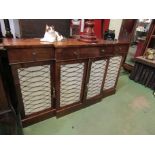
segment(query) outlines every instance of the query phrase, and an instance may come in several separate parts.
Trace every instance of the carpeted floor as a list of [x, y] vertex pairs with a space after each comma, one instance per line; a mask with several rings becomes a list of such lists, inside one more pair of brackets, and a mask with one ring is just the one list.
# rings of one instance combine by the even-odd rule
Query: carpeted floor
[[150, 135], [155, 134], [155, 98], [152, 93], [152, 90], [143, 86], [132, 81], [128, 78], [128, 74], [125, 73], [120, 75], [119, 81], [117, 86], [117, 90], [116, 94], [103, 99], [102, 101], [96, 104], [86, 108], [65, 116], [61, 118], [57, 119], [55, 117], [30, 126], [25, 128], [24, 129], [24, 134], [41, 135], [82, 135], [112, 135], [137, 134], [135, 135], [142, 134], [148, 134]]

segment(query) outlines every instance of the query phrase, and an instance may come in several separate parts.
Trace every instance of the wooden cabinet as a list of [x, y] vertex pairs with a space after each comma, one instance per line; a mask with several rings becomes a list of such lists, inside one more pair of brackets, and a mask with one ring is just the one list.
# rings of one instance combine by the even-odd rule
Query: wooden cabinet
[[76, 40], [68, 40], [61, 42], [41, 44], [37, 39], [28, 39], [23, 41], [19, 40], [13, 41], [4, 40], [4, 45], [8, 52], [8, 56], [11, 67], [17, 94], [18, 102], [22, 119], [23, 125], [26, 126], [55, 115], [59, 117], [95, 103], [108, 95], [115, 93], [115, 91], [121, 65], [124, 58], [127, 52], [128, 46], [128, 42], [122, 42], [104, 41], [102, 40], [95, 44], [84, 43]]
[[137, 19], [123, 19], [120, 31], [119, 36], [119, 40], [123, 40], [130, 41], [132, 36], [134, 32], [134, 30], [136, 27]]
[[[33, 62], [28, 62], [13, 64], [11, 65], [13, 77], [14, 77], [14, 81], [16, 88], [19, 106], [20, 111], [22, 119], [22, 121], [24, 125], [28, 125], [37, 122], [41, 119], [42, 120], [54, 115], [55, 110], [54, 109], [54, 98], [55, 94], [54, 90], [54, 65], [52, 60], [40, 61], [33, 60], [35, 61]], [[45, 51], [46, 53], [46, 48]]]
[[155, 49], [155, 20], [153, 20], [150, 30], [150, 31], [146, 45], [145, 50], [147, 50], [147, 48], [151, 48]]
[[10, 64], [11, 63], [22, 63], [26, 62], [27, 64], [27, 62], [42, 61], [50, 60], [54, 58], [54, 50], [51, 48], [25, 48], [23, 49], [11, 49], [11, 51], [9, 55]]

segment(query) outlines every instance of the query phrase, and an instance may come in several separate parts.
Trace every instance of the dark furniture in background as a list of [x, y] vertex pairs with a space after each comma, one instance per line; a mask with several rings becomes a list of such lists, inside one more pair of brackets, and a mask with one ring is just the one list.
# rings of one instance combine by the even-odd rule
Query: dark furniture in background
[[[135, 31], [137, 19], [123, 19], [119, 35], [118, 40], [123, 41], [128, 41], [130, 42], [134, 34], [134, 29]], [[123, 68], [128, 71], [132, 70], [131, 69], [131, 66], [129, 64], [125, 63], [126, 58], [125, 57], [123, 64]], [[126, 56], [127, 58], [127, 55]]]
[[95, 103], [102, 99], [102, 98], [115, 93], [118, 78], [121, 65], [128, 49], [129, 44], [128, 42], [110, 41], [99, 40], [96, 44], [81, 42], [73, 39], [69, 39], [65, 41], [52, 43], [43, 43], [38, 40], [40, 39], [21, 39], [13, 40], [4, 39], [4, 46], [7, 50], [8, 57], [12, 72], [16, 89], [20, 115], [21, 114], [23, 126], [27, 126], [53, 116], [59, 117]]
[[13, 81], [10, 80], [12, 79], [11, 76], [12, 76], [6, 53], [6, 51], [1, 45], [0, 50], [0, 135], [3, 134], [22, 134], [22, 128], [20, 120], [20, 118], [17, 111], [15, 111], [15, 107], [17, 110], [17, 106], [15, 106], [16, 97], [15, 96], [15, 91], [13, 88]]
[[[152, 27], [154, 23], [154, 20], [151, 21], [149, 30], [147, 32], [145, 36], [146, 37], [137, 34], [139, 33], [136, 30], [137, 26], [141, 25], [142, 23], [137, 19], [123, 19], [123, 20], [119, 36], [119, 40], [126, 40], [130, 41], [130, 45], [128, 51], [127, 57], [125, 58], [123, 66], [125, 70], [129, 71], [130, 72], [132, 71], [134, 64], [134, 59], [136, 56], [140, 56], [143, 55], [144, 52], [148, 43], [149, 38], [152, 31]], [[132, 60], [132, 63], [130, 63], [129, 64], [128, 59]], [[138, 38], [136, 37], [139, 36]], [[134, 48], [135, 45], [135, 50]], [[136, 51], [133, 51], [134, 50]]]
[[135, 26], [136, 26], [137, 19], [123, 19], [120, 31], [118, 40], [121, 40], [130, 41], [133, 35]]
[[151, 88], [151, 89], [155, 90], [155, 59], [154, 61], [146, 59], [141, 56], [142, 57], [139, 57], [135, 58], [135, 65], [131, 73], [130, 78], [130, 79], [134, 80], [134, 81], [144, 85], [147, 87]]
[[154, 19], [150, 28], [150, 32], [146, 43], [145, 50], [148, 48], [152, 48], [155, 49], [155, 21]]
[[[6, 55], [5, 54], [5, 50], [2, 43], [3, 41], [3, 37], [1, 29], [1, 24], [0, 27], [0, 135], [18, 134], [17, 133], [17, 127], [16, 118], [16, 114], [12, 106], [11, 107], [11, 102], [10, 97], [7, 90], [8, 90], [9, 85], [7, 85], [7, 80], [4, 78], [6, 78], [5, 73], [6, 73], [5, 69], [6, 69], [4, 64], [6, 61], [4, 60]], [[5, 21], [7, 22], [6, 19]]]
[[58, 31], [58, 32], [66, 37], [69, 37], [70, 35], [70, 19], [19, 19], [19, 25], [21, 38], [41, 38], [43, 37], [45, 32], [45, 28], [46, 24], [51, 25], [53, 25], [54, 26], [56, 31]]
[[[142, 57], [144, 56], [139, 56], [141, 57], [136, 57], [135, 60], [135, 65], [132, 72], [130, 76], [130, 80], [131, 79], [148, 87], [154, 90], [155, 90], [155, 60], [149, 60]], [[150, 32], [149, 32], [147, 40], [145, 44], [145, 48], [144, 51], [148, 49], [148, 48], [152, 48], [155, 49], [155, 20], [153, 20], [153, 21], [150, 28]]]
[[0, 25], [0, 44], [2, 43], [3, 33], [2, 35], [1, 23]]

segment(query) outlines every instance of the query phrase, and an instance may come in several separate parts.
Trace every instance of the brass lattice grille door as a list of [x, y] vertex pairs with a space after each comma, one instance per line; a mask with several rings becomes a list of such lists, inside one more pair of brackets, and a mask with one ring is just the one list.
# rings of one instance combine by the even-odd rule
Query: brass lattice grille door
[[20, 68], [18, 69], [18, 73], [22, 98], [24, 106], [25, 115], [29, 115], [46, 109], [51, 108], [51, 85], [50, 65], [45, 65], [41, 66], [36, 66], [25, 68]]
[[100, 95], [100, 94], [102, 87], [103, 80], [106, 68], [107, 61], [106, 59], [104, 60], [99, 60], [92, 62], [90, 73], [90, 75], [89, 82], [87, 86], [88, 86], [87, 99], [95, 96]]
[[123, 56], [116, 56], [111, 58], [110, 57], [108, 68], [106, 77], [104, 86], [104, 90], [107, 90], [114, 87], [116, 82], [117, 78], [121, 63], [122, 57]]
[[76, 63], [72, 64], [65, 64], [61, 65], [61, 69], [60, 74], [61, 72], [60, 79], [60, 107], [62, 107], [71, 104], [80, 102], [81, 98], [81, 90], [83, 78], [84, 70], [84, 63]]

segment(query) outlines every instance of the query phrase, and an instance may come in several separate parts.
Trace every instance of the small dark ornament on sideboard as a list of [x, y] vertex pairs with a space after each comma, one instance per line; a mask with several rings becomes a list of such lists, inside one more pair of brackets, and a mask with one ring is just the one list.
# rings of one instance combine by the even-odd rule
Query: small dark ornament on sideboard
[[106, 40], [114, 40], [115, 38], [115, 30], [111, 30], [107, 29], [109, 30], [105, 31], [104, 38]]

